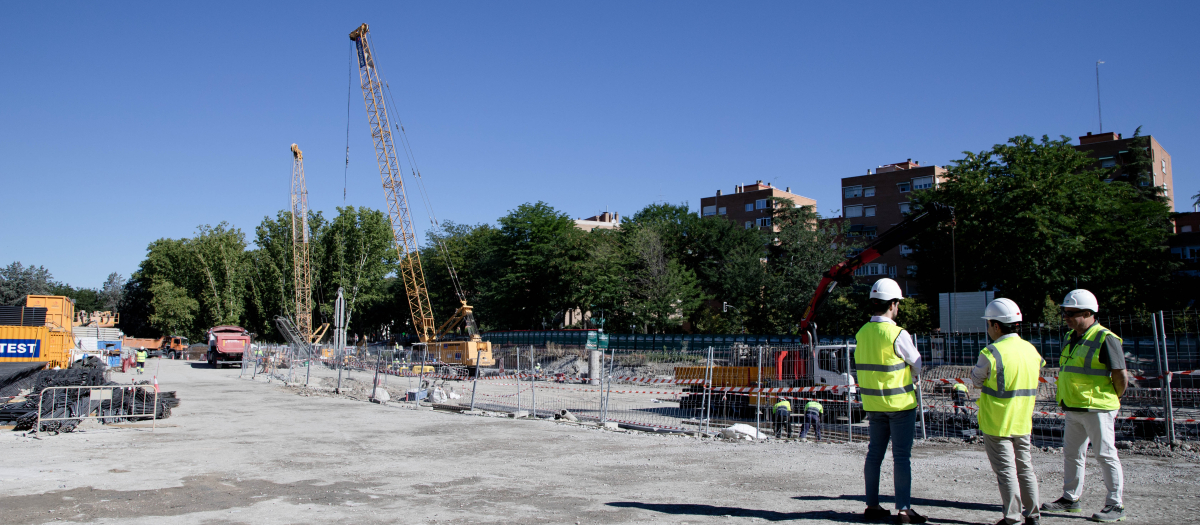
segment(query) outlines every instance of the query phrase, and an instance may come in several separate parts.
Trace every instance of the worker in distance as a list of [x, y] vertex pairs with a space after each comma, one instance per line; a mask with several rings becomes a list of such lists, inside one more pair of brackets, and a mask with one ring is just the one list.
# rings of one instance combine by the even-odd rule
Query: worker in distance
[[881, 466], [890, 441], [892, 448], [896, 514], [894, 521], [901, 524], [926, 523], [926, 519], [911, 508], [911, 456], [918, 406], [915, 385], [921, 370], [921, 357], [910, 334], [895, 323], [902, 294], [897, 282], [886, 277], [874, 282], [869, 295], [871, 319], [856, 333], [857, 344], [854, 355], [863, 407], [869, 418], [869, 443], [864, 468], [865, 487], [867, 507], [863, 518], [869, 522], [893, 520], [891, 513], [879, 505], [879, 487]]
[[1046, 363], [1034, 346], [1016, 334], [1023, 317], [1017, 303], [1002, 297], [991, 302], [984, 311], [988, 336], [993, 342], [981, 350], [976, 364], [969, 374], [973, 385], [982, 391], [977, 403], [979, 428], [984, 437], [985, 450], [999, 487], [1003, 517], [995, 525], [1040, 525], [1038, 482], [1032, 461], [1032, 417], [1042, 368]]
[[1107, 493], [1104, 508], [1091, 516], [1092, 521], [1111, 522], [1124, 520], [1123, 491], [1123, 471], [1115, 444], [1115, 422], [1121, 398], [1128, 385], [1122, 339], [1097, 322], [1098, 300], [1089, 290], [1077, 289], [1068, 293], [1062, 303], [1064, 323], [1072, 330], [1060, 356], [1060, 372], [1057, 382], [1056, 401], [1065, 415], [1063, 458], [1064, 462], [1064, 485], [1062, 497], [1041, 507], [1044, 512], [1082, 512], [1081, 500], [1084, 481], [1086, 454], [1090, 442], [1100, 465]]

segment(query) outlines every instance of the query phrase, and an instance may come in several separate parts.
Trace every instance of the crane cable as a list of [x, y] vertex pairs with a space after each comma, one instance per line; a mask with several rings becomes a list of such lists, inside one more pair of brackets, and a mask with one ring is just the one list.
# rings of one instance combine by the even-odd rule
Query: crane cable
[[[401, 119], [397, 114], [395, 118], [397, 123], [393, 125], [399, 133], [401, 138], [401, 144], [411, 168], [410, 171], [417, 184], [420, 195], [429, 217], [431, 224], [436, 232], [441, 229], [440, 223], [435, 216], [431, 202], [425, 187], [413, 152]], [[460, 301], [466, 302], [466, 296], [451, 259], [449, 250], [444, 241], [439, 236], [435, 235], [434, 240], [435, 247], [439, 252], [445, 262], [455, 292]], [[388, 83], [376, 68], [376, 73], [380, 76], [385, 88], [385, 95], [394, 109], [399, 109]], [[366, 37], [373, 55], [377, 55], [377, 49], [368, 33]]]

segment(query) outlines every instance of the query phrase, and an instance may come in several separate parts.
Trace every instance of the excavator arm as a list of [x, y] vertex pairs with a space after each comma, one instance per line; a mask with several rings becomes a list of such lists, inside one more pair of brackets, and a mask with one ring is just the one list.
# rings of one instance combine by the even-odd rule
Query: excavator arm
[[944, 221], [953, 219], [953, 208], [946, 205], [934, 203], [926, 206], [919, 214], [911, 215], [883, 233], [856, 255], [839, 263], [828, 270], [819, 283], [801, 321], [800, 330], [805, 343], [811, 343], [815, 326], [813, 322], [818, 309], [838, 285], [852, 284], [855, 270], [878, 258], [884, 253], [910, 239], [920, 233]]

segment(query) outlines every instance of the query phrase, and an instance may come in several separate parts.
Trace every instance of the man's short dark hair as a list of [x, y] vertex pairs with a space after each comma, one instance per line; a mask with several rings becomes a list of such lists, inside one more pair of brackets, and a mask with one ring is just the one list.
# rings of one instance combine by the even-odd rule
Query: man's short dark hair
[[995, 323], [998, 327], [998, 329], [1002, 335], [1005, 335], [1015, 333], [1019, 330], [1020, 324], [1019, 322], [1013, 323], [1003, 323], [998, 321], [992, 320], [988, 320], [988, 323]]
[[872, 315], [880, 315], [888, 311], [893, 303], [900, 303], [899, 299], [884, 300], [873, 298], [870, 299], [869, 310]]

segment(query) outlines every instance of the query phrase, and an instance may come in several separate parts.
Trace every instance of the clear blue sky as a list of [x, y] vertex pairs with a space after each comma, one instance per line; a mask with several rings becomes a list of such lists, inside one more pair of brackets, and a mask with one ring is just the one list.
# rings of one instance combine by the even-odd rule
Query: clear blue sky
[[[825, 215], [839, 206], [839, 178], [908, 158], [939, 165], [1020, 134], [1076, 136], [1098, 131], [1094, 63], [1101, 59], [1105, 129], [1130, 134], [1140, 124], [1173, 154], [1177, 206], [1186, 211], [1200, 186], [1195, 173], [1200, 154], [1200, 67], [1194, 33], [1200, 10], [1197, 2], [1090, 2], [1010, 3], [783, 2], [371, 2], [91, 3], [3, 2], [0, 10], [0, 261], [44, 265], [62, 282], [97, 288], [109, 272], [133, 273], [153, 239], [191, 236], [197, 225], [227, 221], [253, 237], [254, 225], [288, 205], [292, 142], [304, 149], [311, 207], [331, 215], [343, 202], [350, 30], [369, 22], [380, 68], [399, 105], [391, 110], [405, 124], [439, 218], [462, 223], [492, 222], [521, 203], [542, 200], [577, 218], [608, 209], [628, 215], [656, 201], [697, 205], [701, 197], [761, 178], [815, 199]], [[350, 92], [347, 204], [383, 208], [384, 201], [358, 84]]]

